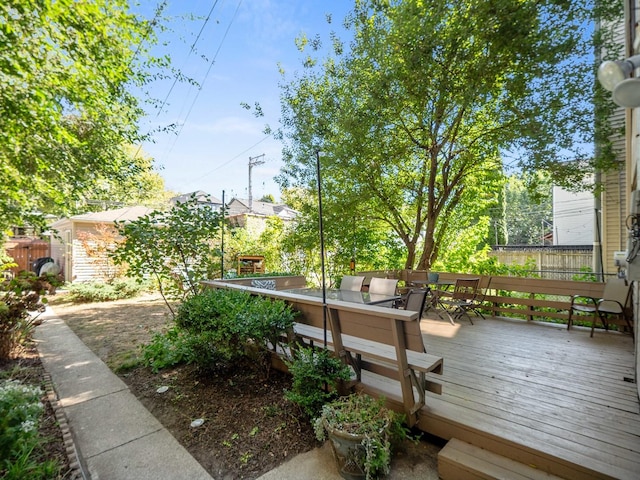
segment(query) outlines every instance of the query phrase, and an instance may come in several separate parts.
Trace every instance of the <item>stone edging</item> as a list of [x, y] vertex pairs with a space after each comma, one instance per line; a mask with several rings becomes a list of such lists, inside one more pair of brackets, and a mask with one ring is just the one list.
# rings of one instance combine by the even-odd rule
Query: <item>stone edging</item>
[[47, 396], [55, 415], [55, 417], [61, 431], [71, 472], [69, 477], [65, 477], [71, 480], [87, 480], [88, 478], [83, 469], [80, 460], [64, 409], [59, 403], [57, 394], [56, 394], [50, 374], [46, 372], [44, 374], [44, 383]]

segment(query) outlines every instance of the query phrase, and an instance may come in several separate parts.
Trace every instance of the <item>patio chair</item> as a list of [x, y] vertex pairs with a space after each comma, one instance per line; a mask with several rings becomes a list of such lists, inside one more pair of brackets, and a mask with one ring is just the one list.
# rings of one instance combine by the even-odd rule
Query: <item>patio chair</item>
[[[368, 290], [369, 294], [373, 294], [393, 296], [396, 295], [396, 291], [398, 280], [396, 279], [389, 279], [376, 277], [372, 277], [369, 286]], [[378, 306], [394, 306], [394, 302], [389, 302], [387, 303], [378, 304]]]
[[391, 296], [395, 295], [398, 281], [397, 279], [389, 279], [376, 277], [372, 277], [369, 286], [369, 293], [374, 294], [388, 295]]
[[630, 297], [630, 285], [627, 285], [624, 279], [614, 278], [607, 281], [604, 289], [602, 298], [598, 299], [591, 297], [576, 295], [572, 296], [571, 299], [567, 329], [570, 329], [573, 322], [573, 316], [574, 312], [591, 315], [592, 319], [591, 331], [590, 336], [593, 337], [596, 323], [599, 318], [605, 330], [608, 330], [610, 317], [613, 317], [624, 322], [629, 330], [633, 338], [633, 326], [629, 313], [628, 304]]
[[454, 288], [452, 292], [443, 291], [438, 293], [438, 304], [446, 311], [453, 323], [453, 320], [466, 316], [473, 326], [473, 321], [467, 312], [472, 311], [484, 319], [485, 317], [479, 309], [481, 305], [479, 287], [480, 278], [472, 278], [470, 279], [457, 279]]
[[365, 277], [363, 276], [358, 276], [346, 275], [342, 277], [340, 285], [340, 290], [345, 291], [361, 291], [362, 287]]
[[419, 312], [418, 320], [422, 320], [421, 319], [423, 315], [429, 290], [427, 289], [411, 289], [408, 293], [404, 302], [404, 310]]

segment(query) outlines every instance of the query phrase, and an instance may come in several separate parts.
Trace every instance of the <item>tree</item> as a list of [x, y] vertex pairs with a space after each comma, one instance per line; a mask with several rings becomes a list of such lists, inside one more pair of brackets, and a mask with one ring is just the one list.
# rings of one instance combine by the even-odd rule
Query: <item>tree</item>
[[115, 251], [111, 255], [116, 264], [127, 266], [127, 275], [141, 280], [152, 278], [156, 283], [169, 308], [173, 311], [167, 299], [182, 300], [199, 292], [201, 281], [211, 278], [218, 272], [220, 263], [219, 234], [223, 219], [222, 213], [200, 205], [196, 197], [192, 196], [189, 200], [183, 203], [178, 202], [170, 211], [155, 211], [132, 222], [115, 224], [124, 240], [117, 243]]
[[165, 190], [165, 185], [163, 177], [153, 169], [153, 159], [143, 152], [138, 147], [130, 146], [125, 149], [125, 154], [130, 156], [140, 172], [134, 176], [117, 181], [107, 178], [103, 178], [95, 182], [93, 186], [81, 193], [82, 199], [78, 204], [77, 213], [84, 213], [88, 211], [97, 211], [105, 209], [113, 205], [140, 205], [157, 208], [168, 204], [169, 199], [177, 195], [175, 192]]
[[606, 164], [609, 158], [593, 156], [593, 107], [584, 91], [593, 81], [592, 47], [587, 34], [596, 13], [591, 2], [514, 0], [441, 2], [434, 0], [359, 0], [346, 22], [354, 37], [348, 49], [332, 34], [332, 52], [320, 63], [312, 54], [322, 55], [322, 41], [301, 37], [297, 43], [306, 55], [303, 72], [282, 84], [282, 125], [279, 134], [287, 142], [284, 151], [285, 166], [279, 180], [282, 186], [315, 187], [315, 154], [320, 151], [326, 214], [347, 222], [343, 212], [356, 212], [368, 221], [382, 224], [407, 247], [406, 268], [428, 269], [460, 236], [460, 232], [485, 221], [490, 207], [495, 207], [503, 184], [502, 163], [507, 154], [524, 170], [549, 170], [558, 184], [579, 184], [585, 174]]
[[548, 176], [541, 172], [536, 175], [532, 174], [514, 175], [509, 177], [505, 190], [505, 201], [508, 207], [502, 220], [506, 228], [508, 235], [507, 244], [516, 245], [540, 245], [543, 234], [542, 224], [551, 224], [553, 213], [551, 182]]
[[154, 72], [167, 66], [167, 58], [156, 59], [148, 55], [148, 46], [153, 40], [154, 21], [149, 22], [131, 13], [127, 0], [97, 0], [89, 2], [68, 0], [5, 0], [0, 5], [0, 136], [0, 229], [4, 231], [8, 225], [37, 220], [39, 212], [64, 214], [86, 191], [105, 179], [111, 182], [125, 182], [146, 169], [126, 151], [126, 146], [140, 142], [138, 121], [143, 111], [134, 91], [152, 79]]
[[[384, 224], [368, 218], [356, 209], [345, 211], [339, 211], [329, 208], [323, 215], [325, 250], [326, 254], [325, 269], [328, 284], [331, 285], [349, 270], [351, 260], [353, 259], [357, 270], [372, 270], [402, 268], [404, 253], [401, 242], [388, 235], [388, 230]], [[279, 245], [291, 266], [287, 269], [304, 275], [308, 278], [315, 278], [315, 283], [320, 284], [320, 243], [318, 227], [319, 223], [317, 196], [304, 189], [288, 189], [281, 194], [285, 203], [301, 213], [291, 227], [285, 233]]]

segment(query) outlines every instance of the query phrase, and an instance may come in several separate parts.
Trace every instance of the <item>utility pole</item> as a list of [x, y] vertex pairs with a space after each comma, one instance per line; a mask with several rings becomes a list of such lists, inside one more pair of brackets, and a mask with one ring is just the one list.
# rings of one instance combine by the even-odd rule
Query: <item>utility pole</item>
[[258, 160], [265, 157], [265, 153], [262, 154], [255, 157], [249, 157], [248, 170], [248, 186], [249, 208], [249, 212], [253, 212], [252, 203], [253, 202], [252, 195], [252, 185], [251, 181], [252, 175], [251, 175], [253, 167], [259, 165], [264, 164], [266, 160]]

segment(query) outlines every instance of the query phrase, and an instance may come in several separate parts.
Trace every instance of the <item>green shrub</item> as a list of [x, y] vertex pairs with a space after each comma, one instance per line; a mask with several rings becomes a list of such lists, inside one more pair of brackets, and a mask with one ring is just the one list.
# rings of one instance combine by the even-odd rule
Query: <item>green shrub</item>
[[293, 350], [292, 358], [284, 361], [293, 377], [292, 389], [285, 392], [285, 398], [299, 405], [309, 417], [314, 418], [319, 415], [323, 405], [336, 397], [338, 384], [340, 380], [346, 381], [350, 379], [351, 369], [327, 350], [304, 347]]
[[207, 289], [201, 293], [188, 298], [179, 306], [175, 320], [175, 328], [162, 335], [155, 336], [152, 342], [144, 348], [144, 357], [146, 363], [156, 369], [180, 363], [194, 363], [207, 369], [223, 363], [228, 363], [247, 356], [257, 362], [263, 359], [269, 348], [277, 344], [279, 340], [293, 326], [294, 312], [284, 302], [251, 295], [245, 292], [233, 290], [217, 290]]
[[572, 278], [573, 281], [583, 281], [596, 282], [597, 278], [591, 267], [587, 266], [580, 267], [580, 274], [573, 275]]
[[0, 361], [10, 358], [11, 353], [14, 347], [22, 343], [30, 338], [40, 313], [44, 312], [46, 300], [45, 294], [49, 286], [45, 279], [38, 277], [32, 272], [23, 271], [10, 280], [6, 280], [0, 283]]
[[94, 302], [111, 301], [135, 297], [144, 291], [148, 289], [148, 285], [140, 282], [134, 279], [126, 279], [118, 279], [108, 282], [97, 281], [73, 283], [68, 285], [69, 296], [70, 300], [80, 303], [83, 302]]
[[207, 348], [207, 342], [198, 335], [194, 335], [189, 332], [174, 325], [174, 326], [164, 333], [156, 333], [149, 344], [145, 345], [142, 350], [143, 364], [152, 368], [156, 374], [159, 370], [181, 364], [185, 364], [195, 363], [203, 365], [207, 365], [215, 363], [215, 349], [210, 345], [211, 348]]

